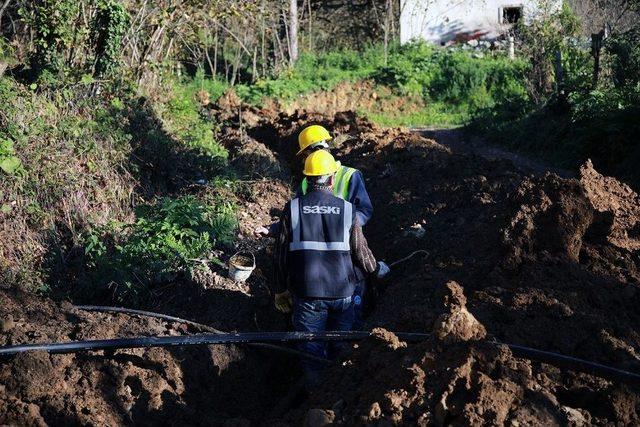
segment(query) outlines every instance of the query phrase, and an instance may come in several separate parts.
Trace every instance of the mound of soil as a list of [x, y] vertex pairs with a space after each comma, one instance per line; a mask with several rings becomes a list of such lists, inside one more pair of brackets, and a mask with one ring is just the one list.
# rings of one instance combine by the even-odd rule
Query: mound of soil
[[[50, 355], [44, 352], [25, 353], [9, 359], [2, 359], [0, 367], [0, 425], [131, 425], [183, 424], [192, 425], [221, 425], [225, 420], [234, 419], [248, 423], [247, 418], [256, 418], [267, 412], [278, 401], [277, 387], [273, 387], [274, 362], [283, 363], [270, 355], [234, 346], [158, 349], [157, 348], [122, 350], [111, 353], [100, 351], [63, 355]], [[68, 303], [60, 304], [23, 293], [2, 291], [0, 295], [0, 318], [2, 322], [0, 345], [155, 335], [176, 335], [199, 332], [183, 325], [122, 314], [90, 313], [75, 309]]]
[[291, 114], [298, 110], [302, 110], [331, 116], [338, 112], [349, 111], [366, 111], [370, 113], [386, 114], [407, 113], [418, 111], [424, 107], [424, 101], [421, 96], [411, 95], [399, 96], [390, 89], [383, 86], [376, 86], [374, 82], [365, 80], [356, 82], [344, 82], [339, 84], [330, 91], [322, 91], [305, 94], [289, 102], [271, 101], [267, 108]]
[[[553, 174], [529, 175], [509, 161], [453, 152], [436, 141], [401, 129], [382, 129], [348, 111], [329, 116], [297, 110], [290, 114], [244, 106], [230, 95], [224, 98], [224, 106], [211, 106], [211, 114], [224, 125], [218, 137], [230, 151], [240, 178], [240, 245], [220, 256], [226, 260], [238, 250], [252, 250], [259, 266], [244, 286], [226, 280], [221, 269], [205, 271], [199, 279], [161, 289], [157, 309], [229, 330], [280, 330], [287, 327], [288, 318], [275, 312], [271, 305], [269, 242], [250, 238], [253, 228], [273, 222], [290, 194], [301, 159], [295, 157], [297, 131], [312, 122], [327, 126], [334, 135], [334, 152], [339, 160], [362, 171], [375, 208], [374, 216], [364, 231], [377, 258], [392, 262], [416, 250], [428, 251], [396, 266], [385, 281], [372, 283], [379, 296], [366, 324], [375, 332], [326, 372], [325, 380], [296, 408], [288, 397], [281, 401], [299, 372], [292, 360], [235, 347], [133, 350], [58, 356], [36, 353], [2, 362], [0, 369], [0, 423], [82, 423], [119, 424], [164, 422], [186, 424], [246, 423], [283, 425], [364, 424], [389, 425], [567, 425], [640, 423], [640, 390], [634, 386], [517, 357], [504, 345], [494, 345], [493, 340], [557, 352], [640, 372], [639, 256], [637, 249], [638, 196], [622, 183], [598, 174], [589, 163], [583, 169], [580, 180], [560, 178]], [[193, 332], [183, 327], [154, 320], [80, 312], [67, 305], [21, 294], [0, 293], [0, 344]], [[431, 332], [432, 339], [418, 344], [401, 342], [391, 331]], [[265, 416], [275, 407], [291, 410], [275, 420]]]
[[600, 216], [601, 230], [609, 243], [623, 249], [634, 250], [640, 249], [640, 198], [629, 186], [618, 181], [614, 178], [603, 176], [595, 170], [590, 160], [580, 168], [580, 180], [593, 207]]

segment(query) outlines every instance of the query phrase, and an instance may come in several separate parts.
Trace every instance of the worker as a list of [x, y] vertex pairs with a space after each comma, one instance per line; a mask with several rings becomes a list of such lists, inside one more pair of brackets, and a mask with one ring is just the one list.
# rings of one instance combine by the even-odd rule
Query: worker
[[[366, 189], [363, 176], [360, 171], [337, 162], [338, 170], [334, 177], [332, 191], [333, 195], [353, 203], [360, 226], [364, 226], [371, 218], [373, 211], [371, 201]], [[304, 128], [298, 136], [298, 147], [297, 156], [306, 158], [311, 154], [321, 150], [328, 150], [332, 137], [327, 129], [319, 125], [311, 125]], [[356, 267], [357, 284], [354, 292], [355, 314], [355, 323], [358, 329], [363, 325], [363, 312], [365, 304], [365, 286], [366, 282], [364, 274]], [[278, 222], [268, 227], [261, 226], [255, 229], [254, 233], [258, 238], [270, 236], [275, 237], [278, 233]], [[308, 178], [304, 177], [297, 192], [298, 196], [306, 194], [309, 187]]]
[[[370, 219], [373, 213], [373, 209], [370, 198], [367, 192], [364, 179], [362, 173], [357, 169], [342, 165], [340, 162], [337, 162], [338, 170], [336, 174], [332, 191], [335, 196], [342, 198], [350, 202], [355, 206], [357, 215], [361, 226], [364, 226]], [[306, 159], [307, 156], [319, 150], [328, 150], [332, 137], [327, 129], [319, 125], [312, 125], [303, 129], [298, 137], [298, 150], [296, 155]], [[262, 226], [255, 229], [254, 234], [258, 237], [265, 237], [269, 236], [273, 237], [278, 234], [277, 223], [267, 227]], [[304, 177], [297, 191], [297, 195], [304, 195], [308, 190], [308, 179]]]
[[[360, 171], [337, 162], [338, 167], [333, 188], [334, 195], [350, 202], [354, 205], [360, 225], [363, 226], [369, 221], [373, 213], [373, 208], [368, 194], [365, 187], [364, 179]], [[329, 142], [332, 138], [327, 129], [319, 125], [312, 125], [307, 127], [300, 133], [298, 138], [299, 148], [297, 155], [305, 157], [318, 150], [329, 150]], [[307, 178], [303, 178], [300, 188], [300, 193], [305, 194], [308, 189], [308, 182]]]
[[[357, 282], [356, 267], [369, 274], [382, 278], [389, 272], [389, 267], [383, 262], [376, 261], [364, 237], [357, 213], [352, 203], [334, 195], [333, 189], [339, 165], [328, 151], [320, 150], [309, 155], [305, 161], [304, 174], [308, 183], [306, 191], [286, 204], [279, 222], [279, 232], [274, 253], [275, 274], [274, 283], [276, 288], [275, 305], [279, 311], [286, 313], [293, 309], [293, 326], [296, 331], [320, 332], [325, 330], [336, 331], [351, 330], [354, 320], [354, 292]], [[337, 346], [319, 342], [306, 342], [300, 345], [300, 349], [317, 357], [330, 358], [336, 355]], [[305, 360], [303, 366], [308, 382], [312, 384], [318, 380], [321, 367], [317, 362]]]

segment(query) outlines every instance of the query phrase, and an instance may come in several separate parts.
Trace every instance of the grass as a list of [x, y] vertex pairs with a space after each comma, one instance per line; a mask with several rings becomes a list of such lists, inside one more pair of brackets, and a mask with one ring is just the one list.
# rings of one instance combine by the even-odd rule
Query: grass
[[323, 90], [327, 91], [332, 89], [338, 84], [345, 81], [354, 82], [358, 80], [370, 78], [384, 63], [384, 52], [380, 46], [374, 46], [359, 52], [351, 50], [342, 50], [321, 54], [303, 53], [294, 67], [284, 72], [277, 77], [260, 80], [250, 85], [242, 84], [235, 87], [236, 93], [246, 102], [256, 105], [263, 103], [268, 98], [276, 99], [285, 101], [294, 99], [297, 95]]
[[[378, 88], [389, 88], [395, 98], [416, 97], [423, 100], [420, 104], [401, 113], [394, 109], [359, 108], [360, 112], [379, 124], [390, 126], [404, 125], [413, 126], [446, 126], [462, 124], [469, 120], [474, 111], [503, 103], [507, 100], [520, 100], [526, 97], [524, 78], [527, 65], [521, 60], [511, 61], [502, 54], [488, 53], [484, 56], [468, 51], [439, 48], [425, 43], [415, 43], [393, 47], [385, 65], [384, 52], [381, 46], [373, 46], [361, 52], [343, 50], [322, 54], [303, 53], [294, 67], [276, 76], [249, 84], [238, 84], [233, 88], [243, 101], [255, 105], [262, 105], [271, 99], [286, 104], [305, 94], [332, 90], [340, 83], [373, 80]], [[180, 103], [192, 103], [197, 99], [215, 102], [228, 88], [225, 83], [206, 78], [199, 72], [193, 79], [181, 82], [178, 88]], [[179, 114], [182, 105], [176, 105]]]
[[382, 126], [391, 127], [405, 126], [406, 127], [454, 127], [466, 122], [469, 118], [467, 113], [459, 111], [452, 111], [451, 107], [441, 102], [434, 102], [416, 111], [406, 112], [388, 112], [382, 113], [363, 110], [357, 112], [367, 117], [374, 122]]
[[205, 79], [200, 75], [193, 80], [186, 82], [181, 82], [175, 79], [170, 79], [167, 83], [171, 89], [163, 102], [156, 103], [155, 111], [163, 122], [166, 132], [177, 139], [181, 143], [188, 147], [199, 150], [204, 154], [215, 158], [224, 159], [228, 158], [228, 153], [215, 139], [214, 132], [215, 124], [203, 113], [203, 106], [207, 104], [210, 99], [217, 99], [222, 95], [225, 89], [224, 85], [215, 80]]

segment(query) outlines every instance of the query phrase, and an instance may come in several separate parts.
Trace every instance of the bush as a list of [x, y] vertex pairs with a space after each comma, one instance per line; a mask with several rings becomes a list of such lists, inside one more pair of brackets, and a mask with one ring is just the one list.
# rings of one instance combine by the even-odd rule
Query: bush
[[427, 92], [437, 71], [437, 51], [431, 44], [419, 42], [404, 45], [394, 50], [388, 58], [388, 65], [379, 68], [373, 75], [374, 80], [379, 83], [398, 90], [401, 95], [408, 94], [427, 95]]
[[640, 27], [630, 30], [623, 34], [617, 34], [607, 41], [606, 46], [607, 51], [613, 56], [611, 65], [614, 84], [618, 87], [640, 85]]
[[402, 46], [393, 51], [389, 58], [388, 65], [377, 70], [373, 76], [377, 83], [391, 87], [400, 95], [421, 95], [427, 103], [440, 103], [448, 106], [451, 112], [463, 117], [472, 112], [506, 102], [526, 102], [527, 92], [524, 83], [527, 66], [522, 60], [511, 61], [504, 57], [473, 53], [467, 51], [437, 48], [422, 41]]
[[[89, 267], [93, 270], [92, 280], [100, 280], [101, 285], [111, 287], [118, 302], [139, 303], [153, 285], [173, 280], [180, 274], [189, 273], [204, 260], [220, 262], [212, 256], [212, 250], [218, 244], [228, 245], [233, 241], [234, 231], [237, 226], [234, 207], [229, 203], [218, 201], [212, 205], [205, 205], [191, 195], [176, 199], [165, 199], [155, 205], [145, 205], [138, 208], [136, 221], [131, 225], [113, 224], [105, 228], [98, 228], [84, 236], [85, 252], [88, 258]], [[94, 294], [96, 288], [84, 288], [85, 293]]]
[[161, 118], [168, 133], [186, 146], [200, 151], [207, 156], [224, 160], [228, 157], [228, 151], [215, 140], [214, 131], [215, 124], [205, 114], [203, 109], [201, 92], [217, 99], [224, 91], [223, 87], [216, 81], [206, 81], [201, 76], [198, 79], [187, 83], [171, 80], [167, 82], [173, 87], [167, 102], [156, 104], [156, 111]]
[[235, 87], [236, 92], [243, 100], [252, 104], [259, 104], [265, 98], [271, 98], [283, 100], [290, 100], [301, 94], [321, 90], [330, 90], [339, 83], [345, 81], [353, 81], [370, 77], [383, 61], [383, 53], [379, 47], [372, 47], [362, 52], [343, 50], [320, 54], [306, 52], [302, 54], [294, 67], [273, 78], [260, 80], [250, 85], [239, 85]]
[[504, 57], [473, 58], [469, 53], [462, 51], [445, 52], [440, 56], [437, 69], [430, 90], [430, 95], [435, 99], [464, 106], [471, 111], [492, 106], [496, 104], [511, 101], [524, 101], [528, 97], [524, 82], [526, 66], [522, 61], [511, 61]]
[[23, 7], [22, 14], [35, 31], [34, 43], [36, 50], [32, 63], [33, 67], [39, 73], [46, 70], [56, 73], [65, 71], [66, 65], [65, 52], [69, 50], [76, 41], [76, 19], [80, 6], [79, 2], [72, 0], [42, 0]]
[[95, 74], [98, 76], [104, 76], [114, 72], [118, 67], [121, 54], [121, 42], [129, 21], [129, 17], [123, 4], [115, 0], [102, 0], [98, 2], [97, 11], [91, 26], [91, 37], [95, 53]]
[[[572, 53], [577, 53], [580, 49], [575, 49], [573, 45], [579, 34], [579, 20], [564, 1], [561, 10], [555, 10], [551, 2], [544, 2], [542, 14], [531, 23], [521, 21], [517, 29], [519, 45], [522, 56], [528, 59], [530, 66], [526, 77], [529, 84], [528, 91], [536, 103], [543, 103], [553, 92], [556, 79], [554, 68], [554, 63], [556, 59], [556, 52], [560, 51], [563, 55], [564, 64], [571, 67], [580, 66], [580, 63], [569, 64], [566, 60]], [[588, 62], [581, 66], [587, 66]]]

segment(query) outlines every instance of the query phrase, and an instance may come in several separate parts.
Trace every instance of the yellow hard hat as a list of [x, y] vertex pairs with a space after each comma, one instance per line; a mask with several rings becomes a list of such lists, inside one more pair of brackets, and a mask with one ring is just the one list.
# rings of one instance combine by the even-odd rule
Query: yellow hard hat
[[302, 153], [306, 149], [310, 146], [317, 143], [331, 140], [332, 138], [330, 134], [327, 129], [322, 126], [318, 125], [311, 125], [302, 130], [298, 138], [299, 148], [298, 155]]
[[319, 150], [312, 153], [306, 158], [303, 174], [307, 176], [321, 176], [333, 174], [338, 170], [338, 164], [329, 152], [324, 150]]

